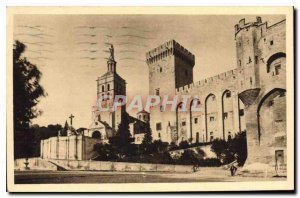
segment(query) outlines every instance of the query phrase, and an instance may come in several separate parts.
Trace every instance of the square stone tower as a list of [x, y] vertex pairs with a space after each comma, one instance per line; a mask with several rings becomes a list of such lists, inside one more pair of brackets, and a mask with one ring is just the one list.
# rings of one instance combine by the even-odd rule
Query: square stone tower
[[[174, 40], [172, 40], [165, 43], [150, 51], [146, 55], [147, 62], [149, 69], [149, 95], [158, 95], [162, 99], [163, 95], [168, 95], [170, 100], [176, 93], [176, 89], [185, 85], [193, 83], [193, 69], [195, 62], [195, 56], [190, 52]], [[154, 139], [161, 139], [162, 141], [171, 142], [177, 140], [176, 123], [176, 113], [168, 110], [162, 110], [158, 105], [150, 109], [151, 117], [150, 124], [152, 131]]]
[[149, 95], [159, 95], [168, 94], [175, 95], [175, 89], [191, 83], [193, 82], [193, 69], [195, 62], [195, 56], [190, 52], [174, 40], [172, 40], [165, 43], [150, 51], [146, 55], [147, 62], [149, 69]]

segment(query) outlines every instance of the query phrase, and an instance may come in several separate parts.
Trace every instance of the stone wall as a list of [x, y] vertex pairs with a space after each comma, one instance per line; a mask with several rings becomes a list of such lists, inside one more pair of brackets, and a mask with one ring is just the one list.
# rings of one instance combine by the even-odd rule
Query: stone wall
[[[28, 158], [27, 162], [30, 170], [57, 170], [57, 166], [51, 163], [46, 160], [39, 158]], [[26, 159], [24, 158], [20, 158], [22, 159], [16, 159], [14, 162], [14, 169], [17, 170], [24, 170], [26, 166], [25, 165]]]
[[93, 146], [97, 143], [101, 143], [101, 140], [85, 136], [77, 136], [73, 135], [75, 136], [63, 136], [53, 137], [41, 141], [41, 158], [52, 159], [70, 159], [85, 160], [90, 159], [95, 156], [95, 152], [93, 150]]
[[71, 160], [54, 160], [52, 159], [48, 161], [50, 161], [66, 169], [67, 170], [85, 170], [106, 171], [112, 171], [133, 172], [181, 172], [185, 173], [188, 172], [192, 172], [192, 166], [184, 165], [179, 165], [161, 164], [157, 164], [135, 163], [119, 162], [97, 161], [93, 161]]

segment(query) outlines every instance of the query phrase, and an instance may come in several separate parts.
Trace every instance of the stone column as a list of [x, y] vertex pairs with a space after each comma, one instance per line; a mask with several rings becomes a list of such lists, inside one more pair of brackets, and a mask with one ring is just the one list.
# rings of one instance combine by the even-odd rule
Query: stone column
[[215, 138], [214, 136], [214, 139], [217, 138], [223, 139], [223, 123], [222, 106], [222, 93], [218, 92], [220, 93], [216, 93], [216, 97], [217, 109], [217, 117], [216, 115], [217, 123], [217, 133]]
[[239, 108], [238, 101], [239, 103], [238, 93], [234, 91], [233, 93], [232, 91], [233, 102], [232, 100], [233, 104], [233, 130], [234, 128], [233, 134], [238, 133], [236, 132], [240, 132], [240, 128], [239, 113]]

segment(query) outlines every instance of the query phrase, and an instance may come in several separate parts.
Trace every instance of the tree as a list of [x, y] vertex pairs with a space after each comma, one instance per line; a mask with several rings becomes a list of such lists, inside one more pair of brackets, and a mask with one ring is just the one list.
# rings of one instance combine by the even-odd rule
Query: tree
[[242, 131], [242, 132], [237, 133], [234, 138], [230, 141], [228, 141], [229, 145], [229, 151], [230, 149], [233, 155], [237, 154], [237, 160], [239, 165], [242, 166], [245, 162], [247, 158], [247, 144], [246, 135], [246, 131]]
[[203, 159], [202, 156], [199, 155], [194, 152], [193, 150], [187, 149], [186, 151], [185, 149], [183, 153], [177, 161], [176, 163], [182, 165], [193, 165], [198, 164], [201, 159]]
[[178, 150], [179, 148], [178, 144], [177, 146], [175, 142], [171, 142], [169, 148], [170, 152], [172, 150]]
[[113, 146], [119, 151], [120, 157], [124, 157], [132, 154], [132, 152], [135, 153], [135, 151], [133, 151], [131, 145], [134, 140], [135, 139], [131, 137], [129, 126], [129, 116], [126, 112], [122, 114], [121, 118], [121, 122], [118, 127], [118, 129], [116, 135], [109, 140], [111, 145]]
[[43, 88], [40, 84], [41, 73], [36, 66], [30, 63], [26, 58], [22, 58], [21, 56], [25, 49], [26, 48], [24, 44], [18, 41], [16, 41], [14, 45], [13, 52], [13, 103], [14, 125], [14, 152], [15, 158], [24, 157], [28, 156], [29, 147], [28, 138], [29, 129], [32, 119], [35, 118], [41, 114], [41, 111], [36, 108], [36, 106], [39, 102], [39, 98], [46, 95]]
[[180, 150], [181, 149], [185, 149], [189, 147], [189, 145], [188, 141], [183, 141], [179, 143]]
[[147, 154], [151, 153], [151, 147], [150, 149], [153, 140], [152, 133], [150, 126], [150, 124], [148, 121], [145, 126], [145, 134], [142, 142], [140, 146], [140, 147], [142, 151], [142, 153], [146, 153]]
[[99, 143], [95, 144], [93, 150], [97, 152], [99, 156], [95, 159], [93, 160], [109, 161], [118, 159], [117, 152], [110, 144], [106, 144]]
[[221, 139], [216, 139], [214, 140], [213, 140], [212, 144], [211, 149], [216, 155], [218, 159], [221, 159], [222, 153], [223, 155], [226, 151], [227, 149], [228, 151], [228, 145], [226, 141]]
[[235, 160], [237, 160], [237, 161], [239, 165], [243, 165], [245, 163], [247, 156], [247, 146], [246, 135], [246, 131], [242, 131], [244, 132], [237, 133], [234, 138], [228, 140], [227, 142], [224, 140], [217, 139], [212, 142], [211, 150], [216, 154], [218, 159], [224, 164], [225, 163], [229, 163]]
[[169, 144], [167, 142], [163, 142], [159, 139], [160, 140], [155, 140], [153, 143], [153, 152], [156, 153], [163, 153], [167, 151]]
[[145, 134], [143, 139], [142, 144], [146, 145], [151, 144], [153, 140], [152, 133], [149, 122], [147, 122], [145, 126]]
[[66, 119], [65, 123], [64, 127], [63, 127], [61, 135], [63, 136], [67, 136], [67, 132], [69, 129], [70, 128]]

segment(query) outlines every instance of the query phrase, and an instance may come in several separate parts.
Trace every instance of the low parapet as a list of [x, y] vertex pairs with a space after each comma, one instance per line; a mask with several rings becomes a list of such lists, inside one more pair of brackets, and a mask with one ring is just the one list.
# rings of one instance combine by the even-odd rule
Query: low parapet
[[193, 54], [174, 40], [171, 40], [146, 53], [146, 59], [148, 64], [150, 64], [159, 60], [167, 56], [174, 55], [178, 56], [184, 59], [189, 62], [193, 67], [195, 63], [195, 58], [194, 54]]
[[230, 70], [219, 74], [208, 78], [206, 78], [197, 82], [196, 82], [189, 84], [186, 85], [182, 87], [176, 88], [176, 93], [188, 93], [193, 91], [193, 88], [197, 87], [201, 87], [205, 86], [210, 85], [213, 83], [216, 83], [222, 81], [226, 79], [233, 78], [233, 79], [237, 78], [238, 71], [237, 67], [236, 69]]

